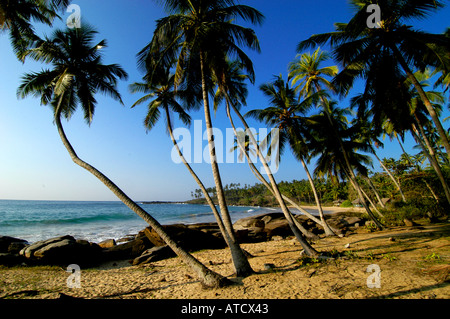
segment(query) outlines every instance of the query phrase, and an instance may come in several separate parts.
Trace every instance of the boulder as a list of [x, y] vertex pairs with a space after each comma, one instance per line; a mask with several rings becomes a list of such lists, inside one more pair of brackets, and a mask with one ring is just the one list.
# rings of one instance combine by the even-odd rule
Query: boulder
[[292, 231], [287, 220], [286, 220], [283, 215], [283, 219], [275, 219], [266, 224], [265, 229], [265, 231], [268, 237], [271, 238], [275, 236], [287, 237], [292, 235]]
[[25, 240], [7, 236], [0, 236], [0, 253], [7, 253], [16, 254], [20, 252], [20, 250], [21, 250], [27, 246], [28, 242]]
[[60, 237], [52, 238], [47, 240], [41, 241], [39, 241], [26, 247], [21, 250], [19, 254], [27, 258], [32, 258], [35, 251], [36, 251], [47, 245], [53, 244], [53, 243], [61, 241], [68, 239], [68, 240], [75, 241], [75, 239], [71, 236], [62, 236]]
[[77, 264], [81, 267], [87, 267], [95, 265], [100, 261], [100, 256], [101, 248], [96, 244], [83, 240], [76, 240], [71, 236], [64, 236], [60, 237], [54, 238], [48, 240], [40, 241], [26, 247], [20, 251], [20, 255], [24, 257], [27, 263], [51, 265], [58, 265], [65, 266], [71, 264]]
[[125, 243], [102, 249], [102, 255], [104, 260], [120, 260], [133, 259], [141, 255], [145, 251], [150, 248], [154, 247], [154, 244], [150, 242], [146, 236], [140, 233], [132, 240]]
[[417, 224], [410, 220], [406, 218], [405, 217], [404, 222], [405, 226], [409, 227], [413, 227], [418, 225]]
[[[164, 229], [170, 237], [184, 249], [188, 251], [196, 251], [206, 249], [221, 249], [226, 247], [226, 244], [222, 237], [215, 236], [210, 233], [203, 231], [181, 224], [176, 224], [174, 225], [170, 225], [164, 226]], [[151, 227], [147, 227], [143, 232], [147, 238], [153, 245], [158, 247], [167, 245], [162, 239]], [[215, 230], [216, 234], [217, 230]]]
[[110, 248], [116, 246], [116, 241], [113, 239], [108, 239], [103, 241], [98, 244], [101, 248]]
[[132, 265], [140, 265], [148, 263], [154, 262], [173, 257], [177, 256], [176, 255], [169, 246], [165, 245], [166, 246], [162, 246], [154, 247], [146, 251], [140, 256], [136, 258], [132, 261]]
[[282, 213], [269, 213], [261, 215], [248, 217], [236, 221], [233, 226], [236, 231], [239, 242], [244, 243], [253, 243], [266, 241], [274, 236], [288, 237], [293, 234], [287, 221]]

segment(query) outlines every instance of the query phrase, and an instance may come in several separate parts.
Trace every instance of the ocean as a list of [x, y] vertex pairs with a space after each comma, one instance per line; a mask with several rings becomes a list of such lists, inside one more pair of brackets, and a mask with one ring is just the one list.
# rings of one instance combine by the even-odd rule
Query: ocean
[[[20, 238], [26, 240], [30, 243], [64, 235], [70, 235], [78, 239], [83, 239], [97, 243], [107, 239], [119, 239], [127, 235], [136, 234], [149, 225], [145, 222], [121, 202], [88, 202], [66, 201], [32, 201], [0, 200], [0, 235]], [[179, 223], [190, 224], [216, 221], [208, 205], [174, 204], [159, 203], [161, 204], [141, 204], [139, 205], [162, 224], [167, 225]], [[229, 210], [233, 222], [244, 217], [261, 214], [271, 211], [280, 211], [273, 208], [245, 207], [230, 206]]]

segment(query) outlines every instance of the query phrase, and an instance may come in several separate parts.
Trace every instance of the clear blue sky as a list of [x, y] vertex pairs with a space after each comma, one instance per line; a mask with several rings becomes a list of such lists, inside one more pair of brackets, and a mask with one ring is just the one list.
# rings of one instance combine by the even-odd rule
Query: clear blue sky
[[[171, 159], [172, 145], [162, 122], [147, 135], [142, 124], [146, 111], [144, 106], [133, 109], [129, 108], [140, 96], [129, 94], [128, 85], [142, 78], [136, 66], [136, 53], [151, 40], [156, 20], [166, 15], [162, 8], [150, 0], [73, 0], [81, 7], [83, 19], [96, 27], [100, 33], [98, 39], [107, 39], [109, 47], [104, 50], [105, 63], [118, 63], [130, 74], [129, 81], [120, 83], [119, 88], [126, 106], [121, 105], [107, 97], [98, 96], [98, 104], [93, 124], [88, 128], [79, 111], [65, 126], [67, 135], [81, 158], [98, 168], [135, 200], [190, 200], [190, 194], [197, 186], [183, 165], [175, 165]], [[13, 55], [7, 34], [0, 35], [0, 199], [61, 200], [116, 200], [115, 196], [95, 178], [72, 162], [61, 142], [52, 119], [52, 112], [46, 107], [40, 107], [38, 99], [30, 98], [17, 101], [16, 91], [23, 73], [40, 70], [43, 66], [34, 62], [19, 63]], [[242, 3], [250, 5], [261, 11], [266, 17], [265, 23], [260, 27], [255, 28], [261, 44], [262, 54], [249, 53], [255, 65], [256, 85], [249, 87], [248, 109], [267, 107], [266, 101], [258, 89], [259, 85], [272, 79], [273, 75], [282, 74], [286, 77], [288, 63], [296, 57], [296, 44], [313, 34], [332, 31], [334, 22], [347, 22], [352, 14], [346, 0], [307, 1], [299, 0], [243, 0]], [[253, 184], [257, 181], [249, 170], [247, 164], [222, 164], [221, 169], [224, 184], [230, 183]], [[276, 176], [277, 181], [307, 178], [300, 166], [287, 151]], [[450, 8], [446, 7], [426, 21], [413, 24], [417, 27], [432, 32], [443, 32], [448, 25]], [[209, 163], [192, 165], [207, 186], [214, 186]], [[380, 157], [400, 157], [399, 145], [385, 140], [385, 149], [379, 151]], [[222, 108], [213, 120], [215, 125], [224, 131], [230, 127]], [[38, 25], [38, 34], [50, 33], [49, 29]], [[69, 14], [63, 16], [63, 22], [56, 22], [54, 27], [62, 27]], [[407, 150], [411, 150], [412, 142], [408, 139], [406, 145]], [[201, 113], [193, 114], [193, 119], [202, 119]], [[252, 126], [259, 127], [257, 123], [251, 122]], [[375, 162], [374, 170], [380, 170]], [[204, 140], [203, 148], [208, 146]]]

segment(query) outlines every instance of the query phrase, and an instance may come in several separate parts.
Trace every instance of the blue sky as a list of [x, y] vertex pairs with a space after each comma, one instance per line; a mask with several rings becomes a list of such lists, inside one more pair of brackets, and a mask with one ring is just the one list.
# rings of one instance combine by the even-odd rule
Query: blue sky
[[[125, 107], [108, 97], [97, 96], [98, 104], [93, 123], [89, 128], [78, 111], [68, 123], [64, 123], [68, 137], [80, 157], [102, 171], [135, 200], [190, 200], [190, 192], [198, 187], [183, 165], [173, 164], [171, 157], [172, 145], [164, 127], [163, 121], [147, 134], [142, 124], [146, 110], [145, 105], [131, 110], [130, 106], [141, 96], [129, 94], [128, 85], [141, 79], [142, 74], [137, 70], [135, 55], [151, 40], [156, 19], [163, 17], [165, 12], [155, 1], [145, 0], [74, 0], [73, 3], [80, 6], [83, 19], [94, 26], [99, 32], [98, 39], [107, 39], [109, 46], [104, 51], [104, 63], [119, 63], [129, 74], [129, 80], [120, 83], [119, 88]], [[13, 55], [7, 34], [0, 34], [0, 199], [61, 200], [116, 200], [115, 196], [94, 177], [72, 162], [60, 140], [49, 108], [40, 105], [38, 100], [30, 97], [24, 100], [17, 100], [15, 93], [23, 73], [41, 70], [41, 64], [30, 61], [20, 64]], [[259, 37], [262, 53], [248, 52], [255, 65], [256, 79], [255, 86], [249, 86], [248, 109], [263, 108], [268, 105], [257, 87], [281, 73], [286, 77], [288, 64], [296, 57], [296, 44], [313, 34], [333, 31], [333, 22], [347, 22], [352, 14], [346, 0], [307, 1], [299, 0], [243, 0], [242, 3], [250, 5], [261, 11], [266, 17], [264, 25], [254, 28]], [[220, 165], [224, 184], [233, 183], [252, 184], [256, 182], [247, 165], [234, 163]], [[301, 165], [286, 151], [275, 178], [279, 181], [306, 178]], [[426, 21], [415, 22], [414, 26], [430, 32], [443, 32], [448, 25], [450, 8], [446, 7]], [[207, 186], [214, 186], [209, 163], [192, 165]], [[400, 157], [400, 146], [385, 140], [385, 149], [379, 151], [379, 157]], [[225, 128], [230, 128], [224, 109], [220, 109], [213, 120], [215, 125], [225, 132]], [[47, 27], [37, 26], [38, 35], [52, 33]], [[62, 27], [70, 13], [63, 15], [63, 22], [57, 21], [54, 27]], [[202, 120], [201, 112], [193, 114], [193, 119]], [[411, 150], [412, 142], [408, 137], [406, 149]], [[257, 123], [250, 121], [252, 127], [261, 127]], [[374, 170], [379, 170], [379, 165], [374, 162]], [[205, 140], [201, 148], [208, 147]], [[448, 122], [443, 126], [448, 128]]]

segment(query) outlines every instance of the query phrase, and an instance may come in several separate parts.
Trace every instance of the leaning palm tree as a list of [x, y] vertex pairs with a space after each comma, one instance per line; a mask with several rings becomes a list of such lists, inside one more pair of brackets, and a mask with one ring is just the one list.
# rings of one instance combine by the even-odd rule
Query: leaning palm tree
[[[297, 86], [297, 91], [302, 92], [303, 96], [307, 97], [320, 92], [323, 90], [322, 84], [324, 83], [329, 90], [335, 90], [334, 86], [326, 78], [337, 74], [337, 68], [333, 67], [321, 68], [321, 62], [324, 62], [329, 55], [319, 54], [317, 50], [314, 54], [304, 53], [300, 58], [298, 62], [294, 62], [290, 64], [290, 76], [293, 80], [294, 84], [302, 78], [304, 78], [303, 87]], [[347, 169], [351, 183], [355, 186], [359, 199], [362, 203], [366, 211], [379, 229], [383, 229], [383, 225], [377, 220], [364, 200], [364, 195], [358, 182], [341, 138], [339, 135], [339, 129], [335, 125], [330, 107], [330, 103], [324, 95], [321, 95], [321, 103], [324, 113], [327, 117], [334, 136], [336, 136], [336, 142], [340, 147]]]
[[4, 31], [8, 31], [10, 36], [12, 47], [17, 56], [22, 62], [25, 57], [24, 54], [33, 41], [37, 40], [32, 23], [33, 21], [51, 25], [55, 17], [57, 17], [57, 11], [67, 7], [70, 1], [68, 0], [39, 0], [35, 1], [29, 0], [0, 0], [0, 32]]
[[[226, 228], [232, 240], [236, 240], [226, 200], [219, 168], [216, 158], [215, 146], [209, 98], [209, 94], [214, 87], [210, 80], [215, 69], [223, 65], [228, 56], [235, 56], [249, 74], [254, 74], [252, 60], [243, 52], [243, 47], [258, 51], [260, 50], [259, 42], [255, 33], [252, 29], [243, 27], [235, 23], [237, 18], [255, 24], [261, 24], [264, 18], [262, 14], [252, 7], [236, 4], [236, 0], [164, 0], [164, 6], [170, 15], [157, 21], [157, 25], [152, 40], [138, 55], [138, 63], [147, 73], [149, 83], [155, 82], [161, 69], [173, 66], [175, 77], [175, 88], [183, 82], [191, 86], [200, 84], [202, 90], [201, 94], [208, 138], [208, 145], [212, 171], [216, 188], [220, 212]], [[243, 263], [243, 268], [238, 270], [241, 274], [252, 274], [252, 270]]]
[[18, 89], [18, 97], [23, 98], [32, 95], [40, 98], [42, 105], [51, 105], [54, 115], [54, 119], [61, 139], [74, 163], [85, 169], [96, 177], [104, 184], [127, 206], [150, 225], [175, 253], [193, 270], [204, 285], [215, 287], [225, 284], [226, 279], [206, 267], [183, 249], [167, 234], [162, 226], [149, 214], [138, 205], [107, 177], [93, 166], [79, 158], [66, 135], [61, 120], [62, 116], [68, 120], [78, 107], [82, 108], [86, 122], [91, 124], [97, 102], [95, 98], [96, 93], [103, 93], [122, 103], [121, 97], [116, 88], [118, 79], [127, 79], [127, 73], [117, 64], [108, 65], [102, 64], [102, 59], [98, 47], [106, 47], [106, 40], [101, 41], [98, 45], [93, 43], [96, 32], [90, 27], [84, 24], [81, 29], [56, 30], [51, 38], [46, 38], [38, 42], [35, 49], [29, 50], [28, 55], [36, 60], [51, 64], [52, 68], [36, 73], [31, 73], [24, 75], [22, 83]]
[[[335, 178], [344, 180], [348, 179], [352, 186], [358, 193], [358, 187], [365, 197], [358, 199], [363, 205], [366, 198], [377, 213], [383, 217], [373, 202], [363, 189], [350, 176], [350, 170], [356, 170], [363, 178], [368, 179], [368, 171], [367, 166], [372, 166], [372, 161], [368, 155], [357, 153], [359, 151], [371, 153], [371, 146], [367, 143], [359, 138], [360, 132], [360, 127], [356, 125], [349, 127], [345, 114], [349, 114], [349, 110], [336, 108], [336, 103], [332, 102], [329, 107], [333, 116], [333, 126], [332, 128], [327, 115], [323, 112], [310, 118], [311, 124], [311, 131], [314, 137], [313, 139], [309, 139], [308, 144], [311, 151], [311, 156], [317, 157], [317, 161], [316, 168], [314, 172], [316, 176], [321, 177], [326, 175], [330, 178]], [[336, 142], [338, 138], [335, 133], [335, 129], [339, 130], [339, 139], [341, 139], [341, 143]], [[350, 164], [350, 169], [347, 164], [347, 160]], [[343, 158], [345, 152], [347, 159]], [[342, 146], [345, 151], [342, 151]]]
[[282, 195], [270, 168], [260, 146], [256, 141], [255, 137], [252, 133], [244, 117], [240, 112], [239, 108], [243, 104], [245, 105], [246, 90], [244, 80], [247, 78], [253, 79], [252, 74], [248, 75], [244, 75], [242, 66], [238, 63], [229, 63], [225, 60], [221, 65], [215, 68], [214, 76], [215, 80], [218, 85], [215, 102], [217, 103], [222, 100], [225, 100], [227, 108], [227, 114], [229, 118], [235, 134], [238, 138], [238, 134], [231, 113], [231, 108], [237, 114], [245, 128], [249, 138], [249, 143], [255, 148], [256, 154], [261, 161], [265, 171], [268, 176], [270, 184], [265, 179], [254, 165], [250, 158], [248, 153], [245, 149], [245, 145], [238, 143], [248, 161], [249, 166], [254, 174], [274, 196], [278, 202], [286, 219], [290, 227], [297, 239], [304, 249], [305, 253], [310, 256], [315, 256], [320, 255], [308, 242], [303, 236], [314, 237], [316, 236], [305, 229], [292, 215], [285, 202], [288, 199]]
[[383, 20], [379, 22], [378, 27], [372, 29], [367, 26], [368, 15], [367, 10], [369, 5], [373, 4], [373, 0], [351, 0], [355, 15], [348, 23], [336, 23], [336, 32], [314, 35], [299, 44], [298, 48], [299, 52], [309, 47], [330, 43], [334, 51], [334, 58], [343, 64], [344, 68], [334, 81], [339, 87], [340, 93], [348, 93], [354, 82], [359, 77], [367, 79], [370, 74], [370, 68], [377, 67], [376, 62], [381, 55], [390, 55], [394, 60], [396, 65], [404, 71], [422, 100], [438, 132], [450, 160], [450, 143], [437, 113], [412, 70], [417, 69], [422, 71], [429, 66], [441, 70], [445, 76], [450, 68], [450, 38], [443, 34], [432, 34], [416, 30], [412, 27], [404, 24], [414, 19], [424, 19], [434, 12], [444, 7], [443, 1], [433, 0], [411, 1], [395, 0], [380, 0], [376, 2], [381, 8]]
[[[292, 151], [296, 157], [301, 163], [307, 175], [315, 199], [322, 225], [327, 236], [335, 235], [328, 225], [325, 220], [321, 203], [312, 177], [307, 166], [308, 149], [305, 141], [307, 118], [302, 117], [311, 106], [313, 99], [308, 99], [298, 104], [294, 89], [290, 88], [288, 83], [286, 83], [280, 74], [273, 82], [261, 85], [260, 89], [263, 93], [270, 101], [270, 105], [267, 109], [253, 110], [247, 113], [247, 115], [255, 118], [280, 129], [280, 141], [288, 141]], [[280, 144], [280, 150], [285, 148]]]
[[135, 83], [130, 85], [131, 93], [144, 93], [145, 95], [136, 102], [132, 107], [148, 102], [148, 112], [144, 124], [147, 130], [151, 130], [157, 122], [161, 114], [161, 110], [165, 114], [167, 130], [176, 149], [183, 163], [199, 186], [215, 217], [223, 237], [230, 249], [237, 276], [244, 276], [249, 274], [247, 273], [241, 274], [241, 269], [251, 269], [247, 258], [237, 242], [231, 238], [230, 234], [228, 233], [217, 209], [205, 186], [189, 164], [178, 145], [173, 133], [173, 127], [171, 117], [171, 113], [177, 114], [181, 121], [186, 125], [190, 125], [191, 119], [189, 115], [180, 103], [179, 100], [186, 100], [186, 96], [191, 94], [190, 90], [175, 90], [174, 75], [166, 75], [165, 77], [161, 77], [159, 85], [154, 85], [147, 83]]

